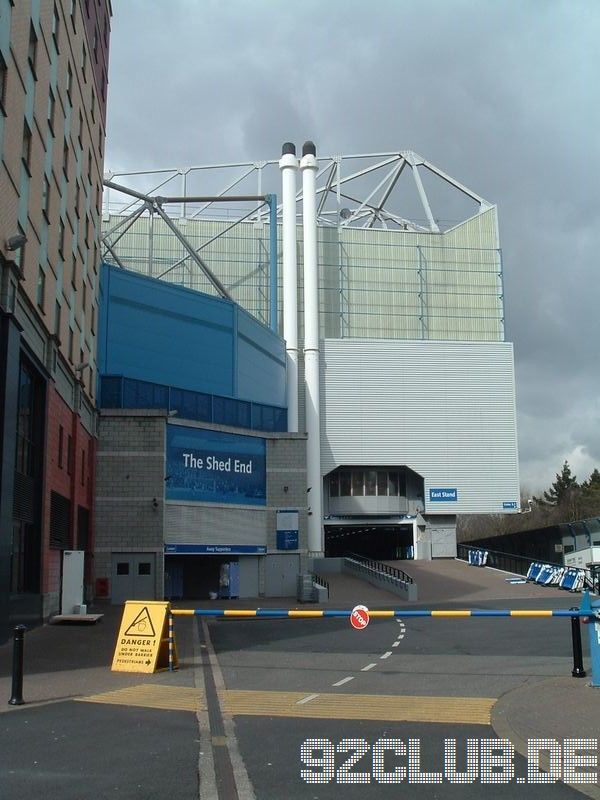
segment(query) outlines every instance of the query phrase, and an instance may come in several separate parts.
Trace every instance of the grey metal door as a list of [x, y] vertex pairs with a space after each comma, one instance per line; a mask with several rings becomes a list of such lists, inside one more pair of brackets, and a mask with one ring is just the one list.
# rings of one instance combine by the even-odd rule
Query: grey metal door
[[259, 591], [259, 558], [255, 556], [242, 557], [242, 555], [239, 559], [239, 597], [258, 597]]
[[155, 599], [155, 554], [151, 553], [112, 553], [111, 598], [112, 604], [123, 604], [126, 600], [149, 599]]
[[268, 597], [295, 597], [296, 593], [297, 576], [299, 571], [299, 555], [270, 555], [266, 557], [265, 578], [265, 595]]

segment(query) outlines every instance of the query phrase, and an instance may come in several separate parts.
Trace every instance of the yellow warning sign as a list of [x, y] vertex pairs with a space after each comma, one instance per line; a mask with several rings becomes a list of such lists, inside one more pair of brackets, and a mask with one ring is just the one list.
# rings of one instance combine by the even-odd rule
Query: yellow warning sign
[[[161, 601], [126, 601], [112, 664], [112, 671], [117, 671], [151, 673], [169, 668], [169, 645], [168, 614], [171, 604]], [[179, 667], [175, 641], [173, 636], [172, 648], [173, 668]]]

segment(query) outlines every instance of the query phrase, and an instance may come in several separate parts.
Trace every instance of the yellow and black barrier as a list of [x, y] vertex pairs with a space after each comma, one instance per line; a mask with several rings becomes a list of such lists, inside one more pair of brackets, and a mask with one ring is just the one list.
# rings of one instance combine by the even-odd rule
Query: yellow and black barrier
[[[226, 618], [241, 619], [256, 618], [267, 619], [318, 619], [351, 618], [353, 609], [283, 609], [279, 608], [231, 609], [208, 608], [202, 609], [171, 609], [169, 602], [139, 602], [130, 601], [126, 603], [112, 666], [112, 670], [152, 672], [161, 669], [178, 669], [178, 660], [173, 621], [174, 617]], [[585, 593], [580, 608], [546, 610], [542, 609], [465, 609], [447, 610], [425, 609], [368, 609], [369, 619], [388, 618], [503, 618], [570, 618], [572, 623], [573, 665], [572, 676], [583, 678], [586, 674], [583, 665], [580, 624], [580, 620], [595, 623], [599, 631], [598, 638], [600, 647], [600, 607], [591, 604], [589, 594]], [[596, 667], [597, 658], [593, 647], [596, 636], [590, 636], [592, 648], [593, 686], [600, 685], [600, 664]]]

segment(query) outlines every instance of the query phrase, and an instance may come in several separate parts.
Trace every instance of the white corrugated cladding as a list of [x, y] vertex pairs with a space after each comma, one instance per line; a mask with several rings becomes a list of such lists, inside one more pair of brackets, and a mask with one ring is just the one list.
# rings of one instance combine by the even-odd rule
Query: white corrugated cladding
[[[503, 342], [464, 343], [379, 340], [329, 339], [322, 342], [321, 412], [322, 468], [324, 475], [340, 465], [406, 465], [425, 478], [425, 510], [431, 513], [497, 512], [503, 510], [503, 504], [519, 501], [519, 484], [513, 353], [512, 344]], [[433, 488], [457, 489], [457, 501], [431, 503], [428, 491]]]

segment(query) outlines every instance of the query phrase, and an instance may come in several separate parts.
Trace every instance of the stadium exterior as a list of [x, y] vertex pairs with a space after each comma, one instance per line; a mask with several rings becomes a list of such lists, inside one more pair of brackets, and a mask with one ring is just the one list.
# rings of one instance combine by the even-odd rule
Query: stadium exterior
[[[280, 161], [107, 175], [103, 218], [105, 262], [100, 330], [106, 332], [107, 351], [99, 357], [101, 418], [99, 432], [96, 575], [110, 597], [117, 562], [129, 554], [151, 552], [156, 561], [154, 592], [159, 597], [170, 554], [194, 559], [210, 560], [222, 546], [220, 561], [243, 559], [246, 544], [254, 561], [242, 584], [263, 594], [287, 593], [295, 574], [310, 567], [310, 556], [356, 551], [382, 558], [454, 557], [456, 514], [520, 511], [513, 355], [512, 345], [504, 340], [503, 280], [496, 207], [412, 152], [314, 159], [309, 149], [299, 166], [316, 177], [319, 332], [316, 346], [304, 341], [310, 289], [304, 294], [311, 240], [299, 211], [307, 217], [307, 191], [294, 191], [292, 249], [289, 245], [290, 211], [278, 205], [280, 173], [298, 164], [290, 147]], [[241, 487], [230, 497], [188, 493], [184, 501], [169, 489], [169, 430], [178, 426], [265, 439], [267, 450], [263, 509], [240, 502]], [[122, 494], [118, 520], [113, 511], [124, 482], [103, 485], [103, 462], [146, 458], [152, 451], [156, 466], [152, 491]], [[206, 315], [207, 325], [192, 349], [175, 308], [159, 299], [167, 291], [218, 306], [218, 316], [237, 308], [230, 326], [198, 307], [196, 322]], [[247, 410], [217, 419], [194, 403], [182, 407], [179, 391], [221, 398], [213, 408], [229, 403], [249, 404]], [[318, 363], [318, 437], [307, 414], [305, 353]], [[228, 381], [212, 385], [216, 363], [209, 353], [226, 352], [237, 341]], [[170, 343], [151, 360], [136, 324], [146, 331], [162, 329]], [[152, 538], [139, 529], [136, 539], [125, 543], [140, 501], [154, 522]], [[143, 422], [158, 433], [155, 443], [123, 447], [114, 443], [140, 441], [130, 431]], [[124, 270], [139, 281], [121, 296], [107, 288]], [[463, 221], [442, 222], [432, 211], [439, 200]], [[128, 306], [118, 336], [107, 309]], [[297, 261], [298, 277], [291, 301], [286, 260]], [[311, 477], [310, 442], [318, 444], [320, 478]], [[231, 330], [226, 344], [213, 345], [216, 330]], [[197, 566], [192, 572], [195, 583], [209, 574]], [[297, 399], [289, 380], [297, 363]], [[296, 532], [285, 541], [282, 519]], [[190, 444], [186, 464], [197, 463]], [[274, 458], [275, 441], [285, 458]], [[146, 389], [131, 391], [132, 380]], [[298, 317], [288, 308], [297, 301]], [[287, 433], [281, 428], [287, 411]]]

